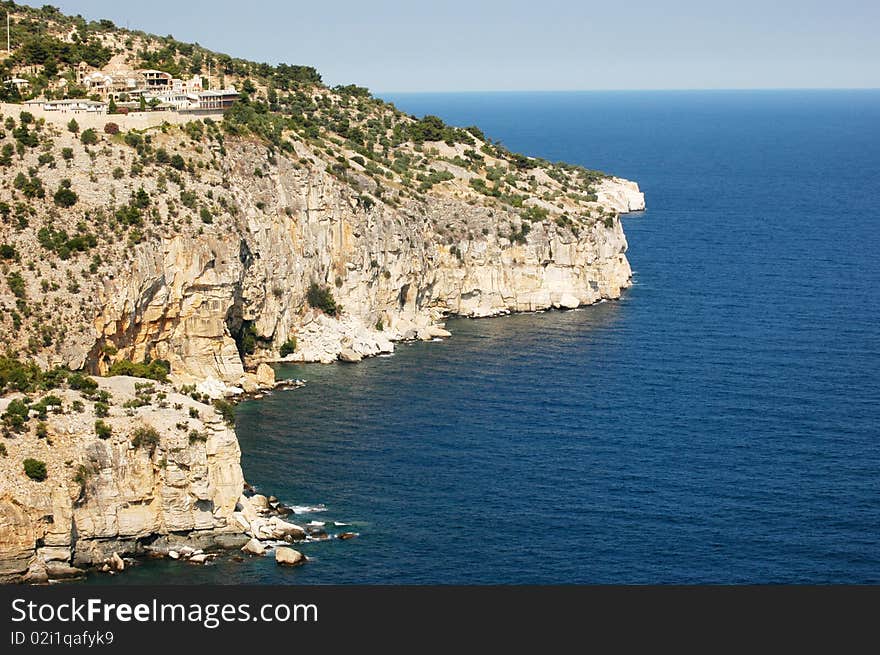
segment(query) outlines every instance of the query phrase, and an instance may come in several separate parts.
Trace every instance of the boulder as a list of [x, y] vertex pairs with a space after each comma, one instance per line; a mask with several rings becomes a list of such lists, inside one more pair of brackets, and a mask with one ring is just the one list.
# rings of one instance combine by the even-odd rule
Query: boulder
[[188, 561], [192, 563], [201, 564], [207, 560], [209, 556], [203, 553], [199, 553], [201, 554], [196, 554], [190, 557]]
[[345, 348], [340, 351], [338, 355], [338, 359], [343, 362], [347, 362], [351, 363], [360, 362], [362, 359], [361, 355], [349, 348]]
[[275, 559], [277, 564], [288, 566], [298, 566], [304, 564], [306, 560], [305, 556], [297, 550], [286, 547], [279, 547], [275, 549]]
[[438, 325], [434, 325], [427, 328], [427, 331], [431, 338], [447, 338], [452, 336], [451, 332]]
[[264, 555], [266, 549], [264, 545], [256, 538], [251, 538], [241, 549], [242, 551], [254, 555]]
[[295, 540], [300, 540], [306, 538], [306, 533], [305, 529], [297, 525], [288, 522], [276, 517], [271, 517], [269, 524], [271, 527], [273, 537], [277, 539], [284, 539], [288, 537]]
[[258, 494], [254, 494], [250, 499], [252, 506], [258, 510], [265, 510], [269, 509], [269, 505], [268, 500], [264, 495]]
[[239, 533], [230, 533], [226, 534], [219, 534], [215, 536], [214, 541], [215, 546], [225, 549], [241, 548], [249, 540], [246, 535]]
[[260, 363], [256, 370], [256, 381], [259, 386], [263, 388], [273, 388], [275, 385], [275, 374], [273, 369], [266, 363]]
[[123, 571], [125, 568], [125, 564], [123, 560], [118, 553], [114, 552], [111, 556], [108, 563], [113, 570], [119, 571]]
[[245, 393], [255, 393], [260, 387], [260, 385], [257, 376], [251, 373], [245, 373], [240, 380], [239, 383]]
[[355, 538], [357, 535], [357, 533], [349, 532], [344, 532], [340, 534], [339, 533], [338, 538], [341, 540], [349, 540]]

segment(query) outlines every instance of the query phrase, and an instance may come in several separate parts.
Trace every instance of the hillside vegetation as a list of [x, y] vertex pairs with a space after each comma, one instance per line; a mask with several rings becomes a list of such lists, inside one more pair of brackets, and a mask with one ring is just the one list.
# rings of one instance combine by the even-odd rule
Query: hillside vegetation
[[[0, 66], [3, 76], [20, 75], [31, 82], [26, 96], [53, 95], [53, 79], [67, 78], [65, 94], [73, 98], [86, 92], [76, 86], [75, 68], [83, 63], [96, 69], [117, 62], [179, 74], [204, 74], [215, 86], [236, 85], [241, 97], [221, 120], [206, 118], [177, 126], [165, 125], [141, 131], [120, 131], [109, 114], [104, 129], [80, 130], [75, 117], [60, 125], [17, 110], [0, 118], [0, 326], [4, 345], [22, 357], [34, 356], [43, 367], [60, 362], [77, 367], [115, 361], [119, 349], [126, 347], [126, 334], [96, 344], [92, 324], [106, 302], [107, 282], [131, 265], [141, 244], [158, 244], [174, 235], [234, 234], [241, 230], [241, 197], [230, 192], [228, 155], [230, 147], [252, 153], [252, 185], [269, 193], [280, 157], [307, 176], [327, 175], [349, 192], [355, 211], [368, 213], [379, 207], [422, 222], [433, 200], [444, 199], [499, 212], [492, 223], [434, 219], [431, 236], [458, 257], [475, 240], [495, 239], [511, 244], [525, 244], [535, 223], [576, 238], [584, 228], [600, 223], [612, 228], [617, 217], [597, 202], [596, 186], [607, 176], [578, 166], [557, 164], [511, 152], [485, 136], [478, 127], [452, 127], [436, 116], [412, 117], [355, 85], [327, 87], [314, 67], [250, 62], [178, 40], [122, 29], [109, 22], [65, 16], [49, 5], [38, 10], [4, 1], [0, 7], [11, 12], [13, 52]], [[257, 199], [257, 211], [296, 218], [291, 206], [279, 206], [270, 200]], [[7, 84], [4, 101], [15, 102], [23, 98]], [[240, 351], [246, 330], [236, 336]], [[89, 355], [69, 360], [73, 351]]]

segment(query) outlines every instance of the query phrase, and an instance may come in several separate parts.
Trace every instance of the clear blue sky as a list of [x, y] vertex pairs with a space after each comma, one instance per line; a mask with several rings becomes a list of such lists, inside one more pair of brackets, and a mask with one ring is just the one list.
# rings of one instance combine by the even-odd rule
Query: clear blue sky
[[380, 91], [632, 89], [880, 87], [880, 0], [787, 1], [609, 0], [432, 0], [428, 2], [379, 0], [210, 0], [181, 1], [57, 0], [50, 2], [69, 14], [80, 14], [89, 19], [109, 18], [118, 24], [178, 38], [247, 59], [314, 65], [329, 84], [356, 83]]

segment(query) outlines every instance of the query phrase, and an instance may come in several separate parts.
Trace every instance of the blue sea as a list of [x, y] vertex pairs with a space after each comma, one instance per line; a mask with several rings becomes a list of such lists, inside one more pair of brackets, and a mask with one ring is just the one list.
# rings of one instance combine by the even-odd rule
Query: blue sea
[[622, 299], [575, 311], [449, 322], [454, 337], [444, 342], [401, 345], [394, 356], [350, 365], [280, 366], [279, 376], [306, 378], [308, 386], [239, 406], [237, 425], [246, 477], [259, 490], [294, 505], [321, 509], [296, 516], [296, 522], [324, 521], [329, 532], [356, 531], [357, 539], [303, 545], [312, 561], [300, 569], [280, 569], [271, 558], [194, 567], [171, 562], [144, 563], [113, 582], [335, 583], [879, 583], [880, 572], [880, 91], [712, 91], [387, 95], [407, 113], [438, 115], [454, 125], [477, 125], [515, 151], [580, 164], [639, 181], [649, 210], [623, 218], [635, 283]]

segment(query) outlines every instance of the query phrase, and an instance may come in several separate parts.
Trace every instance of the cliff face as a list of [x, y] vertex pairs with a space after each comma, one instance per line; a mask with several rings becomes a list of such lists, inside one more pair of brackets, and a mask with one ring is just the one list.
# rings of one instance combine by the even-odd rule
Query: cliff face
[[[71, 577], [79, 573], [74, 567], [103, 564], [116, 556], [143, 554], [145, 545], [159, 537], [200, 547], [242, 544], [241, 528], [232, 516], [244, 485], [236, 436], [211, 407], [161, 385], [124, 377], [100, 379], [100, 388], [110, 393], [109, 415], [101, 419], [112, 429], [112, 436], [102, 440], [95, 435], [95, 406], [73, 390], [54, 392], [63, 403], [48, 414], [43, 437], [28, 433], [4, 440], [8, 456], [0, 458], [0, 582]], [[44, 481], [30, 480], [22, 471], [22, 461], [30, 457], [45, 463], [47, 475]], [[156, 443], [136, 440], [137, 429], [155, 429]], [[0, 414], [8, 406], [10, 398], [0, 399]], [[84, 403], [81, 411], [71, 410], [74, 400]]]
[[[254, 163], [266, 161], [265, 147], [243, 140], [229, 146], [223, 172], [224, 184], [241, 211], [230, 223], [195, 236], [181, 235], [137, 247], [129, 266], [104, 284], [95, 325], [96, 341], [113, 341], [133, 361], [149, 356], [169, 360], [176, 377], [187, 382], [215, 378], [229, 384], [240, 384], [245, 372], [235, 338], [248, 329], [257, 339], [253, 360], [277, 359], [279, 346], [295, 336], [298, 346], [291, 360], [331, 361], [346, 349], [365, 356], [393, 349], [392, 340], [429, 336], [431, 327], [447, 315], [485, 316], [558, 307], [570, 308], [617, 296], [630, 282], [631, 270], [624, 254], [627, 244], [619, 222], [611, 213], [643, 209], [645, 200], [634, 183], [614, 178], [604, 179], [598, 193], [608, 217], [585, 225], [577, 233], [548, 221], [529, 224], [515, 214], [450, 197], [427, 197], [424, 202], [405, 201], [398, 207], [369, 203], [323, 170], [299, 167], [288, 157], [277, 157], [264, 176], [254, 177]], [[339, 321], [309, 309], [304, 297], [311, 282], [327, 285], [345, 312]], [[528, 230], [519, 240], [510, 236]]]

